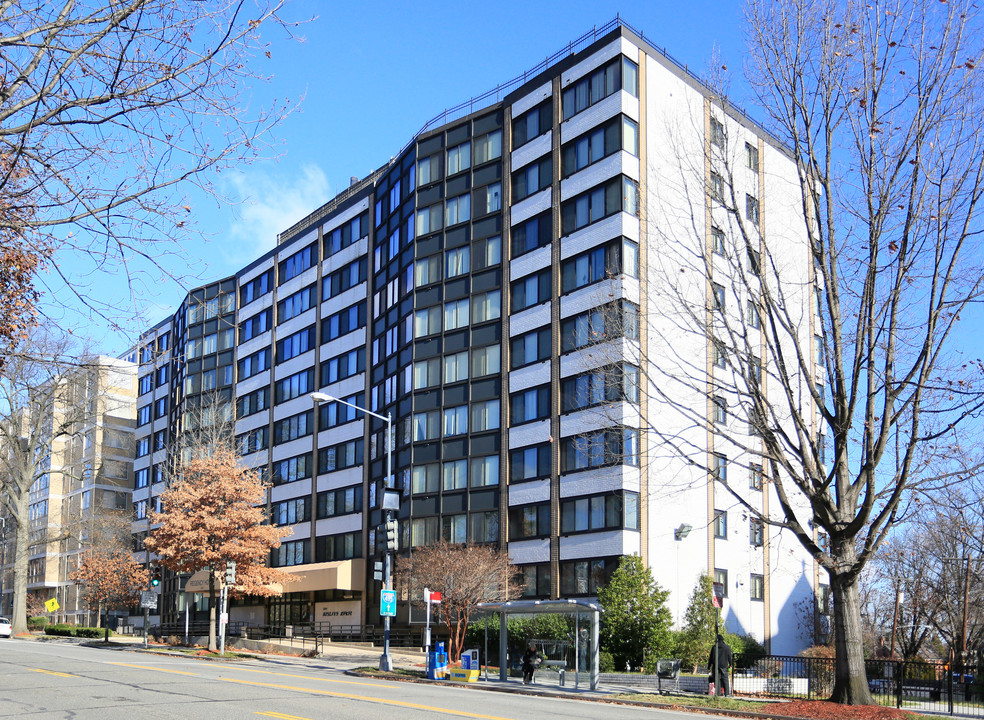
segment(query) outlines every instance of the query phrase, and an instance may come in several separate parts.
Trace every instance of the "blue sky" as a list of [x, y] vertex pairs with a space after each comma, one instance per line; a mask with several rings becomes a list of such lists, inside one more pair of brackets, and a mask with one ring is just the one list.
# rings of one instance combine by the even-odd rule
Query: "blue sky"
[[[271, 100], [289, 98], [301, 106], [277, 131], [276, 157], [221, 175], [218, 188], [239, 202], [226, 203], [188, 189], [188, 200], [201, 235], [186, 242], [180, 264], [192, 286], [230, 275], [276, 243], [276, 235], [347, 187], [351, 176], [363, 177], [389, 160], [431, 117], [524, 72], [592, 28], [609, 22], [618, 15], [679, 61], [702, 73], [715, 48], [733, 76], [735, 99], [741, 102], [742, 3], [698, 0], [683, 4], [596, 1], [467, 3], [457, 2], [373, 2], [348, 3], [292, 0], [283, 15], [289, 19], [314, 19], [296, 29], [300, 42], [273, 26], [263, 32], [271, 57], [256, 57], [256, 68], [270, 80], [256, 86], [241, 99], [251, 107], [270, 105]], [[133, 336], [105, 330], [101, 321], [84, 320], [85, 331], [107, 352], [122, 352], [139, 331], [165, 318], [182, 299], [186, 289], [173, 282], [152, 283], [130, 296], [122, 282], [106, 282], [100, 291], [125, 313], [134, 305], [142, 311], [142, 319], [128, 324]], [[60, 257], [60, 268], [71, 268], [71, 258]], [[69, 315], [63, 324], [81, 324]]]

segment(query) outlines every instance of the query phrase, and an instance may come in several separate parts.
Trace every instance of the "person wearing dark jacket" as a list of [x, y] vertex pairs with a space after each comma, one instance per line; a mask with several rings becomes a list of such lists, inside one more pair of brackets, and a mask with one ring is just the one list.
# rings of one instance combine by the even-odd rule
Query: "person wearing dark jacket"
[[535, 672], [543, 658], [541, 654], [536, 649], [534, 644], [530, 643], [528, 648], [521, 659], [523, 674], [523, 680], [524, 684], [530, 684], [533, 680]]
[[[731, 695], [730, 678], [729, 670], [733, 661], [733, 652], [720, 633], [718, 634], [709, 656], [708, 665], [711, 675], [711, 681], [715, 683], [716, 690], [715, 694]], [[715, 664], [717, 668], [717, 677], [714, 676]]]

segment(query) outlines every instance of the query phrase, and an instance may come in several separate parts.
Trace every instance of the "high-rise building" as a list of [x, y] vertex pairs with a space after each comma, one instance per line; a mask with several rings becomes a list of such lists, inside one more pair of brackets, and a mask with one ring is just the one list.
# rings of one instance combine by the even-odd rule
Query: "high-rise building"
[[[133, 481], [134, 417], [136, 390], [136, 363], [130, 360], [97, 355], [80, 362], [78, 368], [60, 374], [55, 386], [43, 388], [24, 408], [25, 436], [39, 436], [43, 439], [38, 450], [44, 471], [29, 489], [29, 533], [27, 591], [42, 600], [57, 599], [58, 609], [52, 616], [55, 620], [95, 625], [97, 609], [86, 605], [75, 582], [69, 577], [78, 565], [80, 555], [89, 549], [114, 544], [125, 549], [131, 544], [128, 531]], [[4, 580], [0, 610], [7, 614], [11, 611], [13, 586], [12, 577], [16, 549], [12, 527], [5, 527], [0, 552]]]
[[[594, 595], [625, 554], [640, 554], [666, 589], [677, 622], [701, 573], [715, 576], [727, 594], [727, 627], [755, 635], [779, 653], [799, 646], [792, 606], [817, 592], [816, 565], [791, 536], [754, 520], [747, 507], [775, 516], [757, 463], [724, 451], [727, 428], [753, 447], [747, 423], [727, 423], [727, 410], [706, 386], [691, 397], [651, 393], [654, 367], [667, 368], [685, 356], [706, 369], [719, 362], [704, 327], [681, 329], [682, 315], [667, 300], [668, 278], [685, 269], [668, 259], [689, 257], [699, 303], [720, 312], [738, 286], [715, 257], [740, 250], [719, 207], [724, 184], [714, 148], [736, 147], [743, 163], [727, 175], [728, 189], [743, 196], [746, 219], [782, 244], [787, 273], [809, 280], [809, 258], [788, 199], [796, 165], [777, 142], [622, 21], [584, 37], [494, 94], [443, 113], [415, 136], [391, 161], [279, 235], [277, 246], [230, 277], [194, 290], [174, 315], [144, 334], [140, 363], [135, 479], [135, 532], [146, 532], [146, 509], [158, 496], [183, 433], [232, 421], [240, 453], [269, 479], [271, 520], [294, 528], [270, 562], [304, 576], [279, 598], [233, 608], [232, 620], [291, 623], [325, 619], [356, 624], [378, 621], [378, 584], [365, 568], [373, 559], [383, 486], [398, 489], [401, 551], [435, 541], [495, 543], [509, 550], [533, 599]], [[393, 436], [384, 438], [384, 424], [336, 402], [315, 403], [313, 391], [392, 417]], [[174, 622], [183, 608], [168, 582], [160, 619]], [[663, 441], [665, 430], [677, 426], [692, 452], [688, 458]], [[749, 478], [731, 485], [748, 505], [723, 490], [727, 472]], [[393, 477], [384, 478], [387, 441], [394, 452]]]

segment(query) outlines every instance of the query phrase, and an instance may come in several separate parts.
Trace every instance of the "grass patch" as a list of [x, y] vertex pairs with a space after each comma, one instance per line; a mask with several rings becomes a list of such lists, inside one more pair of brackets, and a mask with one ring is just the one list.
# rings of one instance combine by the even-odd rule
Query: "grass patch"
[[426, 678], [426, 672], [422, 670], [396, 668], [390, 672], [380, 670], [378, 667], [360, 667], [353, 670], [362, 675], [377, 677], [410, 677], [423, 679]]
[[657, 694], [639, 693], [621, 693], [612, 697], [621, 700], [631, 700], [671, 706], [682, 706], [732, 710], [757, 711], [766, 706], [775, 707], [776, 703], [767, 703], [759, 701], [745, 700], [732, 697], [719, 697], [699, 695], [678, 696], [669, 696]]

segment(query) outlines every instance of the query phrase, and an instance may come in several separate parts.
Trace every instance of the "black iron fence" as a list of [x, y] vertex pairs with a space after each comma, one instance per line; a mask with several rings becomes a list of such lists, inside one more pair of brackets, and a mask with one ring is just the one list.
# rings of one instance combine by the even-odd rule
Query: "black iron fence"
[[[945, 662], [876, 660], [866, 660], [866, 674], [869, 688], [879, 704], [917, 711], [976, 717], [984, 717], [984, 678], [975, 664], [956, 668]], [[748, 696], [818, 699], [828, 697], [832, 691], [835, 677], [834, 660], [830, 658], [809, 658], [789, 656], [768, 656], [736, 655], [732, 675], [732, 688], [735, 693]]]

